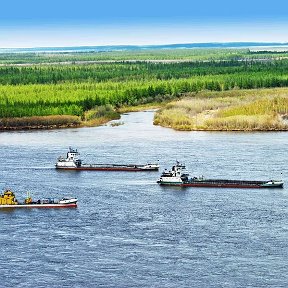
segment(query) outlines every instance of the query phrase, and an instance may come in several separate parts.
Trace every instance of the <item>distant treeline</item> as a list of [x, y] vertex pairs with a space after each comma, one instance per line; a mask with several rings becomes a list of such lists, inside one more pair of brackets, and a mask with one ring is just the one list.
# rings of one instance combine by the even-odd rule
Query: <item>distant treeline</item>
[[188, 60], [195, 61], [228, 60], [249, 59], [268, 58], [270, 59], [274, 57], [288, 57], [288, 52], [279, 54], [276, 47], [273, 53], [271, 50], [254, 52], [256, 50], [251, 50], [248, 48], [239, 48], [235, 49], [229, 48], [193, 48], [191, 49], [151, 49], [115, 51], [71, 52], [40, 52], [34, 53], [30, 52], [26, 53], [0, 53], [0, 64], [26, 64], [51, 63], [70, 62], [72, 63], [80, 61], [115, 61], [138, 60], [144, 61], [147, 60]]
[[18, 66], [6, 66], [0, 67], [0, 84], [5, 85], [32, 84], [54, 84], [68, 82], [93, 82], [97, 83], [110, 81], [114, 82], [137, 81], [166, 80], [175, 79], [186, 79], [197, 76], [245, 74], [250, 73], [251, 75], [258, 73], [260, 77], [267, 75], [281, 76], [286, 75], [288, 66], [288, 60], [283, 60], [279, 61], [273, 60], [260, 61], [244, 60], [239, 61], [231, 60], [229, 61], [205, 61], [170, 63], [132, 62], [115, 63], [80, 65], [27, 66], [20, 67]]
[[288, 52], [288, 49], [282, 50], [278, 49], [280, 50], [274, 49], [276, 50], [258, 50], [252, 51], [254, 50], [249, 51], [250, 54], [268, 55], [268, 54], [273, 55], [282, 54], [287, 56]]
[[[92, 64], [48, 65], [13, 66], [0, 66], [0, 118], [57, 115], [73, 115], [85, 118], [85, 112], [95, 107], [109, 105], [116, 107], [127, 105], [134, 105], [167, 100], [191, 93], [197, 93], [204, 90], [215, 91], [225, 91], [233, 89], [248, 89], [278, 87], [288, 87], [288, 59], [279, 60], [268, 58], [264, 60], [253, 60], [244, 58], [234, 59], [236, 55], [244, 54], [240, 50], [217, 49], [212, 53], [211, 49], [203, 49], [198, 54], [193, 50], [196, 61], [180, 62], [155, 62], [128, 61]], [[164, 52], [172, 58], [178, 54], [187, 57], [191, 51], [176, 51]], [[216, 60], [216, 56], [233, 55], [233, 60]], [[25, 61], [37, 56], [17, 55], [18, 59]], [[208, 55], [214, 55], [215, 60], [204, 60]], [[138, 59], [138, 55], [145, 52], [138, 52], [132, 56]], [[80, 57], [88, 56], [94, 53], [83, 54], [79, 53]], [[159, 55], [164, 55], [163, 51], [158, 51]], [[120, 52], [117, 57], [124, 57]]]

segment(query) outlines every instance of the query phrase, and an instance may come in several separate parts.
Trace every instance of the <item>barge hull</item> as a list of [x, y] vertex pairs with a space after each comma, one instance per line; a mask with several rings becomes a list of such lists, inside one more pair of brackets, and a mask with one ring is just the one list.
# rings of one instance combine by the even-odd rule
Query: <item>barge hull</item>
[[68, 204], [26, 204], [4, 205], [0, 205], [0, 208], [18, 209], [19, 208], [47, 208], [76, 208], [77, 206], [77, 204], [75, 203], [72, 203]]
[[56, 167], [56, 169], [62, 170], [66, 170], [85, 171], [116, 171], [133, 172], [137, 172], [154, 171], [158, 171], [158, 168], [149, 168], [141, 169], [143, 168], [121, 167], [85, 167], [81, 166], [83, 167]]
[[220, 188], [266, 188], [260, 185], [236, 184], [219, 184], [201, 183], [188, 183], [186, 184], [181, 184], [182, 187], [202, 187], [215, 188], [219, 187]]
[[272, 186], [267, 186], [259, 184], [248, 184], [242, 183], [244, 184], [240, 184], [234, 183], [236, 184], [228, 183], [216, 183], [178, 183], [180, 184], [172, 183], [159, 183], [160, 185], [165, 186], [170, 186], [189, 187], [198, 187], [217, 188], [283, 188], [283, 184], [276, 185]]

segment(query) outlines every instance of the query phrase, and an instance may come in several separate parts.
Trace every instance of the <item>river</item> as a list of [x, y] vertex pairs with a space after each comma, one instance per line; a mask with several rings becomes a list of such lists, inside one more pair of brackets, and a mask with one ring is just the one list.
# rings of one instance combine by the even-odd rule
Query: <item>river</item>
[[[0, 272], [1, 278], [0, 287], [288, 287], [288, 203], [288, 173], [287, 169], [288, 141], [286, 132], [253, 133], [231, 132], [180, 132], [152, 125], [153, 111], [126, 114], [122, 116], [123, 125], [43, 131], [0, 132], [0, 183], [3, 190], [8, 187], [15, 191], [18, 200], [23, 200], [28, 190], [34, 198], [70, 196], [76, 196], [79, 200], [77, 209], [42, 209], [0, 211]], [[172, 166], [176, 160], [184, 162], [191, 175], [211, 177], [266, 180], [282, 178], [285, 182], [283, 189], [245, 189], [160, 187], [156, 183], [161, 171]], [[58, 171], [53, 168], [58, 156], [65, 155], [69, 146], [77, 148], [84, 162], [99, 163], [142, 163], [160, 161], [160, 172], [126, 172]]]

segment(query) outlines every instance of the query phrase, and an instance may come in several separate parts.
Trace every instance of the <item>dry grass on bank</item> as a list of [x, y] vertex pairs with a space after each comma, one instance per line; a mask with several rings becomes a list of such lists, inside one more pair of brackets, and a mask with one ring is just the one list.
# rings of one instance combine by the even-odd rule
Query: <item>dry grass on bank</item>
[[118, 112], [120, 113], [137, 112], [147, 110], [158, 109], [168, 103], [169, 102], [162, 102], [160, 103], [156, 102], [152, 102], [154, 103], [140, 104], [142, 105], [132, 106], [124, 106], [117, 109]]
[[35, 116], [31, 117], [11, 118], [4, 118], [0, 119], [0, 130], [13, 130], [34, 129], [47, 129], [58, 128], [75, 127], [80, 126], [81, 122], [80, 118], [76, 116], [66, 115], [52, 115], [50, 116]]
[[181, 130], [190, 131], [194, 130], [225, 131], [279, 131], [288, 130], [288, 126], [287, 121], [282, 121], [288, 113], [288, 88], [284, 89], [241, 90], [214, 93], [199, 93], [197, 99], [195, 96], [172, 102], [168, 104], [163, 108], [156, 112], [154, 119], [154, 124], [172, 128], [176, 130]]
[[114, 110], [114, 108], [110, 105], [96, 107], [86, 112], [82, 120], [80, 116], [66, 115], [61, 115], [39, 116], [26, 117], [4, 118], [0, 119], [0, 130], [18, 130], [41, 129], [46, 129], [65, 128], [85, 126], [99, 126], [105, 124], [110, 121], [120, 119], [120, 114]]
[[94, 127], [104, 125], [110, 121], [113, 120], [120, 119], [118, 118], [114, 119], [116, 118], [102, 117], [98, 117], [100, 118], [95, 118], [88, 121], [84, 121], [81, 126], [90, 127]]
[[272, 115], [238, 115], [236, 116], [232, 116], [221, 118], [220, 117], [212, 119], [208, 119], [205, 123], [205, 130], [228, 131], [283, 131], [288, 130], [288, 125], [284, 124], [279, 118]]

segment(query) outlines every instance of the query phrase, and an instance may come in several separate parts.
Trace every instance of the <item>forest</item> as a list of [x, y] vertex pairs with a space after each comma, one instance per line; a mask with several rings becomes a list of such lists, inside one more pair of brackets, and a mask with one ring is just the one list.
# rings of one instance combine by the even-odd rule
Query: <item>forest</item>
[[[248, 49], [202, 49], [177, 49], [154, 51], [126, 51], [91, 53], [58, 53], [54, 54], [40, 53], [0, 53], [0, 116], [3, 124], [3, 119], [13, 118], [30, 117], [45, 117], [53, 115], [67, 115], [79, 117], [79, 121], [75, 122], [92, 120], [90, 115], [105, 117], [102, 112], [107, 111], [107, 120], [118, 117], [113, 111], [126, 106], [132, 106], [150, 103], [162, 103], [186, 96], [195, 97], [202, 91], [220, 91], [288, 87], [288, 52], [256, 51], [252, 52]], [[96, 112], [100, 109], [101, 113]]]

